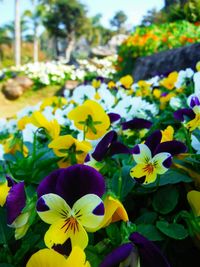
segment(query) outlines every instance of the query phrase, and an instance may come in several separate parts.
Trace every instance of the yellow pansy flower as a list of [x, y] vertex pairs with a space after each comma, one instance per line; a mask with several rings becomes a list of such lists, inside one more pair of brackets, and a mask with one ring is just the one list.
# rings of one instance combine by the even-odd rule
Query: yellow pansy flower
[[161, 130], [162, 134], [161, 144], [163, 142], [169, 141], [172, 141], [173, 139], [174, 131], [173, 127], [169, 125], [165, 130]]
[[101, 85], [101, 81], [99, 80], [93, 79], [92, 83], [90, 84], [96, 89], [98, 89]]
[[116, 86], [115, 82], [111, 81], [107, 84], [107, 85], [109, 89], [115, 88]]
[[175, 86], [175, 84], [178, 78], [178, 72], [174, 71], [175, 72], [170, 73], [167, 78], [164, 78], [160, 83], [160, 84], [169, 90], [172, 90]]
[[52, 96], [53, 97], [46, 98], [42, 103], [40, 107], [40, 110], [44, 110], [46, 108], [44, 107], [50, 106], [54, 107], [54, 109], [60, 108], [67, 104], [67, 102], [66, 98], [62, 97]]
[[196, 69], [199, 73], [200, 69], [200, 61], [198, 61], [196, 65]]
[[75, 127], [83, 131], [86, 138], [92, 140], [98, 139], [104, 135], [107, 131], [110, 125], [110, 121], [109, 117], [104, 110], [101, 105], [96, 102], [92, 100], [86, 100], [83, 104], [83, 105], [78, 106], [67, 114], [69, 119], [74, 121]]
[[131, 75], [127, 75], [125, 76], [120, 79], [120, 83], [127, 89], [129, 89], [133, 83], [134, 81]]
[[85, 141], [81, 141], [81, 142], [74, 138], [70, 135], [63, 135], [65, 136], [60, 136], [56, 138], [51, 142], [49, 143], [48, 147], [53, 149], [54, 153], [59, 157], [63, 158], [62, 160], [58, 162], [59, 167], [66, 167], [75, 164], [80, 164], [84, 163], [85, 158], [88, 153], [92, 148], [91, 144], [89, 142]]
[[161, 94], [161, 90], [157, 89], [154, 89], [153, 92], [154, 97], [158, 99], [160, 98]]
[[150, 95], [151, 91], [151, 84], [150, 84], [145, 81], [141, 80], [138, 82], [139, 90], [141, 91], [141, 95], [143, 96], [147, 96]]
[[90, 267], [90, 265], [88, 261], [86, 261], [86, 257], [84, 252], [81, 248], [77, 247], [74, 247], [71, 253], [67, 259], [65, 257], [54, 250], [50, 249], [42, 249], [32, 255], [27, 264], [26, 267], [56, 267], [54, 266], [63, 267]]
[[100, 225], [99, 228], [105, 227], [112, 223], [122, 220], [126, 222], [129, 220], [128, 215], [123, 205], [118, 199], [108, 195], [105, 199], [104, 202], [105, 213], [104, 216], [103, 220]]
[[22, 140], [20, 140], [20, 139], [13, 136], [11, 136], [3, 143], [4, 151], [7, 154], [15, 154], [17, 150], [18, 151], [22, 152], [25, 157], [28, 155], [28, 148], [24, 145], [22, 144]]
[[30, 117], [26, 116], [22, 117], [17, 123], [17, 125], [19, 130], [23, 130], [25, 128], [26, 124], [31, 123], [31, 121]]
[[3, 207], [6, 201], [7, 196], [11, 187], [8, 186], [8, 181], [6, 180], [5, 182], [1, 183], [0, 184], [0, 206]]
[[190, 130], [188, 131], [192, 131], [196, 129], [196, 128], [200, 128], [200, 107], [199, 105], [195, 105], [193, 108], [193, 110], [195, 114], [195, 118], [189, 121], [186, 125], [186, 127]]
[[60, 132], [60, 126], [56, 119], [54, 119], [50, 121], [48, 121], [44, 115], [40, 112], [39, 111], [35, 111], [31, 116], [30, 118], [30, 122], [37, 127], [40, 128], [40, 127], [45, 129], [48, 135], [53, 139], [57, 138], [59, 136]]

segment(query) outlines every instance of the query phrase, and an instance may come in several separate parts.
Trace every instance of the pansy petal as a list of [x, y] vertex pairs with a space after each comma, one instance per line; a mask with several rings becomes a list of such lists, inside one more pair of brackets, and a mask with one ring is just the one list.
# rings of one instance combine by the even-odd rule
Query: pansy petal
[[76, 223], [74, 224], [69, 221], [67, 222], [63, 220], [61, 220], [57, 222], [53, 224], [52, 224], [46, 233], [44, 239], [46, 246], [50, 248], [58, 244], [62, 244], [69, 238], [70, 238], [72, 246], [78, 246], [84, 249], [87, 246], [88, 242], [88, 238], [87, 234], [85, 230], [81, 225], [82, 224]]
[[72, 210], [74, 211], [75, 215], [75, 216], [80, 223], [87, 228], [92, 229], [96, 229], [99, 225], [103, 219], [104, 213], [104, 208], [101, 213], [99, 211], [98, 214], [95, 212], [95, 209], [102, 204], [103, 204], [102, 200], [96, 195], [92, 194], [88, 194], [84, 196], [74, 203]]
[[118, 154], [132, 154], [132, 150], [130, 149], [122, 143], [120, 142], [113, 142], [110, 147], [109, 151], [109, 155], [112, 156]]
[[187, 199], [191, 207], [193, 212], [195, 215], [196, 216], [200, 216], [200, 192], [195, 190], [191, 190], [191, 191], [187, 193]]
[[79, 247], [75, 247], [73, 248], [71, 253], [67, 259], [67, 263], [66, 267], [90, 267], [90, 266], [89, 262], [86, 262], [86, 256], [83, 250]]
[[142, 163], [140, 164], [138, 164], [135, 166], [130, 170], [130, 174], [132, 178], [140, 178], [144, 176], [146, 176], [145, 167], [146, 165]]
[[166, 172], [171, 164], [169, 163], [171, 163], [171, 159], [172, 157], [170, 153], [166, 153], [165, 152], [157, 154], [153, 157], [153, 159], [152, 160], [155, 167], [156, 171], [158, 174], [162, 174]]
[[37, 192], [39, 197], [45, 194], [54, 193], [60, 195], [71, 207], [78, 199], [87, 194], [95, 194], [100, 197], [104, 194], [105, 188], [105, 182], [103, 177], [98, 171], [91, 167], [86, 165], [78, 164], [69, 167], [65, 169], [59, 169], [53, 172], [46, 177], [44, 179], [37, 188]]
[[53, 250], [45, 248], [45, 249], [40, 250], [34, 254], [32, 255], [27, 264], [26, 267], [47, 267], [45, 266], [52, 267], [58, 266], [61, 267], [66, 267], [66, 260], [64, 256]]
[[115, 222], [121, 220], [126, 221], [124, 222], [128, 221], [128, 215], [123, 205], [119, 200], [114, 198], [110, 196], [107, 196], [104, 202], [105, 210], [105, 214], [103, 220], [98, 228], [105, 227], [111, 223], [111, 222]]
[[132, 234], [131, 235], [129, 239], [136, 245], [139, 252], [140, 258], [140, 265], [143, 267], [170, 267], [170, 265], [167, 261], [165, 257], [157, 246], [152, 242], [147, 239], [143, 236], [136, 232]]
[[123, 130], [132, 129], [144, 129], [142, 128], [148, 129], [152, 126], [152, 122], [149, 121], [145, 119], [139, 118], [135, 118], [129, 121], [125, 122], [122, 123], [122, 128]]
[[107, 152], [109, 147], [112, 143], [112, 142], [117, 140], [117, 134], [114, 130], [109, 132], [101, 139], [101, 140], [97, 145], [93, 153], [92, 152], [92, 156], [95, 160], [99, 161], [102, 161]]
[[119, 114], [115, 113], [108, 113], [107, 115], [109, 116], [111, 124], [112, 123], [118, 121], [121, 117]]
[[14, 185], [9, 192], [9, 193], [6, 200], [7, 212], [7, 222], [10, 226], [12, 224], [15, 219], [19, 216], [22, 210], [25, 206], [26, 202], [26, 197], [24, 187], [24, 182], [20, 182], [20, 183]]
[[185, 119], [184, 116], [186, 116], [190, 118], [190, 119], [194, 119], [195, 118], [195, 114], [193, 110], [188, 108], [183, 108], [185, 109], [181, 109], [174, 112], [174, 117], [175, 119], [181, 121], [182, 123]]
[[38, 214], [43, 221], [49, 224], [53, 224], [55, 222], [61, 220], [59, 219], [63, 219], [63, 220], [69, 216], [70, 208], [63, 198], [62, 198], [58, 195], [50, 193], [51, 194], [42, 195], [44, 196], [40, 197], [37, 203], [37, 210]]
[[160, 130], [158, 130], [154, 132], [146, 139], [145, 144], [146, 145], [148, 146], [152, 153], [152, 155], [154, 154], [155, 150], [158, 145], [159, 144], [160, 144], [162, 138], [162, 134]]
[[133, 155], [134, 159], [136, 162], [137, 163], [147, 163], [150, 159], [151, 161], [152, 156], [151, 152], [148, 146], [144, 144], [138, 144], [140, 145], [136, 145], [132, 150]]
[[57, 194], [64, 198], [69, 205], [72, 206], [78, 199], [87, 194], [94, 194], [99, 196], [100, 197], [102, 196], [105, 190], [105, 184], [103, 176], [97, 171], [93, 168], [89, 166], [78, 164], [75, 165], [71, 166], [64, 170], [63, 168], [63, 172], [59, 177], [59, 181], [56, 186], [56, 190]]
[[171, 154], [172, 156], [177, 155], [181, 153], [185, 153], [187, 150], [187, 148], [184, 143], [180, 142], [181, 141], [171, 140], [173, 141], [168, 141], [160, 143], [157, 147], [155, 153], [156, 154], [160, 153], [161, 152], [167, 152]]
[[129, 243], [125, 244], [124, 244], [114, 250], [109, 254], [106, 257], [100, 265], [99, 267], [113, 267], [120, 266], [120, 263], [126, 260], [134, 249], [134, 248], [133, 244]]

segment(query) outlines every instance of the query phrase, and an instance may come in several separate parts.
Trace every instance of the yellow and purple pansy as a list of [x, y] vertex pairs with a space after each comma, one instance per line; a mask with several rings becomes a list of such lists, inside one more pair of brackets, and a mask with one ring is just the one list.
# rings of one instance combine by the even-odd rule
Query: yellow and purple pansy
[[162, 134], [161, 131], [157, 130], [149, 136], [144, 144], [137, 145], [132, 149], [133, 157], [137, 165], [131, 169], [130, 174], [132, 178], [139, 182], [147, 184], [148, 183], [153, 183], [156, 179], [158, 174], [160, 175], [165, 173], [171, 165], [172, 161], [172, 156], [185, 152], [187, 148], [183, 143], [175, 140], [171, 141], [168, 141], [160, 143], [162, 138]]
[[43, 221], [51, 225], [45, 235], [44, 240], [47, 247], [51, 248], [57, 245], [63, 244], [68, 240], [70, 240], [72, 248], [75, 246], [79, 246], [83, 249], [88, 245], [88, 237], [87, 232], [93, 232], [97, 229], [104, 217], [104, 206], [101, 198], [105, 190], [105, 184], [103, 176], [93, 168], [85, 165], [76, 164], [65, 169], [60, 169], [53, 172], [42, 181], [38, 187], [37, 191], [38, 195], [37, 210], [38, 214]]
[[185, 108], [178, 110], [174, 112], [174, 118], [182, 122], [184, 122], [186, 117], [190, 119], [188, 123], [187, 121], [186, 127], [191, 131], [195, 130], [196, 128], [200, 128], [200, 101], [198, 97], [194, 95], [194, 96], [191, 97], [190, 102], [190, 108]]

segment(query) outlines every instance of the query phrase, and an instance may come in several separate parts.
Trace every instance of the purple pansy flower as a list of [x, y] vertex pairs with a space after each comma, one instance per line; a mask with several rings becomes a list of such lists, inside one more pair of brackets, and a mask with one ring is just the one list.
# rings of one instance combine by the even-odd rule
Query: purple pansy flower
[[98, 161], [102, 161], [103, 160], [105, 156], [112, 156], [116, 154], [131, 154], [131, 150], [123, 144], [121, 142], [117, 141], [117, 132], [113, 130], [112, 130], [105, 135], [97, 145], [92, 155], [93, 158]]
[[135, 118], [129, 121], [125, 122], [122, 123], [122, 128], [123, 130], [132, 129], [142, 129], [146, 128], [147, 129], [151, 128], [152, 124], [152, 122], [148, 120], [140, 118]]
[[[128, 266], [155, 267], [170, 267], [170, 265], [165, 257], [158, 247], [152, 242], [147, 239], [139, 233], [135, 232], [135, 233], [131, 234], [129, 238], [131, 242], [124, 244], [117, 248], [112, 252], [108, 255], [106, 257], [100, 265], [99, 267], [118, 267], [122, 265], [120, 264], [125, 264], [122, 266]], [[138, 265], [139, 263], [140, 261], [140, 265]]]

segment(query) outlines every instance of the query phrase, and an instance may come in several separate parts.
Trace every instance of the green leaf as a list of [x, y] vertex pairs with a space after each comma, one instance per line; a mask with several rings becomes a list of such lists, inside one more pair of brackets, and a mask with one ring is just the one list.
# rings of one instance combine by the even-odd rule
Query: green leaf
[[176, 184], [182, 182], [189, 183], [187, 182], [192, 182], [192, 179], [187, 175], [183, 173], [173, 170], [169, 169], [171, 170], [168, 170], [165, 174], [161, 175], [159, 184], [160, 186], [170, 184]]
[[188, 232], [184, 227], [183, 225], [175, 223], [170, 224], [166, 221], [159, 221], [156, 223], [156, 227], [163, 233], [169, 237], [174, 238], [172, 239], [180, 240], [184, 239], [188, 236]]
[[154, 224], [156, 222], [157, 218], [157, 213], [153, 212], [149, 212], [145, 210], [143, 214], [135, 220], [135, 223], [138, 224]]
[[117, 246], [118, 245], [121, 243], [121, 234], [119, 229], [115, 223], [110, 224], [106, 229], [105, 229], [108, 236], [112, 244]]
[[171, 185], [167, 185], [158, 189], [158, 190], [154, 195], [152, 204], [155, 211], [156, 211], [162, 214], [167, 214], [173, 210], [176, 206], [178, 202], [179, 194], [179, 192], [175, 186]]
[[164, 239], [164, 237], [162, 233], [157, 229], [155, 225], [149, 224], [140, 224], [138, 225], [137, 226], [137, 232], [138, 232], [147, 238], [152, 241], [160, 241]]
[[6, 215], [6, 210], [5, 212], [4, 208], [0, 208], [0, 244], [7, 244], [9, 240], [10, 240], [13, 235], [13, 229], [12, 229], [7, 226]]
[[130, 175], [130, 171], [131, 167], [129, 166], [126, 166], [122, 167], [122, 179], [121, 196], [121, 200], [123, 201], [130, 191], [133, 189], [135, 182], [131, 177]]
[[94, 247], [90, 246], [89, 245], [86, 249], [86, 252], [85, 250], [87, 260], [90, 262], [91, 266], [96, 267], [98, 267], [102, 260], [99, 256], [96, 249]]

